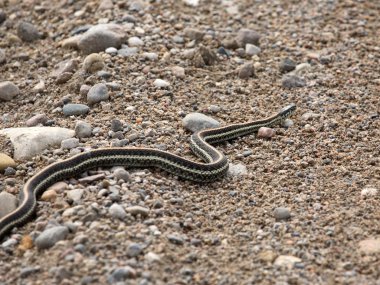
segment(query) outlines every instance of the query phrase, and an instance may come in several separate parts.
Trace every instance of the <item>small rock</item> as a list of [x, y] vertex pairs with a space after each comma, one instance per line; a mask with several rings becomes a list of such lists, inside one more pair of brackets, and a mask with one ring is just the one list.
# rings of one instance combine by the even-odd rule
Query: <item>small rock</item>
[[33, 91], [36, 93], [40, 93], [45, 91], [45, 83], [42, 79], [40, 82], [33, 87]]
[[185, 116], [182, 121], [183, 126], [188, 130], [189, 130], [195, 133], [196, 132], [205, 129], [210, 128], [214, 128], [219, 127], [220, 123], [214, 119], [203, 114], [195, 112], [196, 113], [191, 113]]
[[70, 80], [73, 75], [73, 73], [69, 72], [64, 72], [60, 74], [59, 74], [56, 79], [56, 83], [58, 84], [62, 84], [65, 83]]
[[118, 53], [118, 55], [123, 57], [127, 57], [137, 54], [138, 50], [138, 48], [136, 47], [124, 47], [120, 49], [119, 49], [117, 53]]
[[82, 183], [90, 183], [104, 178], [105, 176], [105, 174], [104, 173], [101, 173], [93, 175], [78, 179], [79, 182]]
[[156, 61], [158, 60], [158, 56], [157, 53], [147, 52], [146, 52], [142, 54], [142, 57], [148, 59], [152, 61]]
[[1, 8], [0, 10], [0, 24], [2, 24], [6, 19], [6, 14]]
[[277, 221], [283, 220], [287, 220], [291, 218], [291, 214], [288, 208], [280, 207], [279, 207], [274, 210], [274, 216]]
[[201, 68], [205, 66], [206, 65], [210, 66], [217, 62], [218, 60], [217, 56], [215, 52], [209, 48], [202, 46], [201, 46], [196, 50], [195, 50], [192, 61], [194, 66], [197, 67]]
[[243, 28], [241, 29], [240, 29], [235, 39], [237, 43], [240, 47], [245, 47], [246, 44], [252, 44], [258, 46], [259, 44], [260, 36], [256, 31], [249, 29]]
[[169, 241], [170, 242], [177, 245], [183, 245], [184, 243], [184, 239], [180, 236], [176, 234], [169, 234], [167, 237]]
[[165, 88], [170, 86], [170, 83], [164, 80], [160, 79], [156, 79], [153, 83], [157, 88]]
[[293, 120], [289, 119], [285, 119], [285, 120], [282, 124], [283, 127], [288, 128], [292, 127], [294, 124]]
[[113, 24], [99, 24], [92, 27], [85, 32], [79, 39], [78, 43], [78, 47], [83, 53], [88, 54], [94, 53], [101, 52], [110, 47], [119, 48], [125, 39], [125, 33], [124, 29], [121, 25]]
[[58, 63], [58, 64], [55, 65], [53, 70], [50, 74], [51, 77], [54, 78], [59, 78], [59, 76], [61, 76], [66, 73], [68, 75], [63, 75], [63, 77], [68, 76], [70, 76], [71, 77], [74, 72], [78, 69], [78, 60], [74, 59], [69, 59]]
[[9, 81], [3, 81], [5, 82], [0, 82], [0, 102], [1, 100], [5, 101], [9, 101], [11, 100], [20, 93], [19, 89], [16, 85]]
[[113, 47], [110, 47], [105, 50], [105, 52], [108, 54], [115, 55], [119, 52], [118, 51], [117, 49]]
[[247, 167], [245, 165], [238, 163], [240, 164], [230, 164], [229, 167], [228, 171], [228, 175], [233, 176], [240, 176], [247, 175], [248, 173]]
[[10, 157], [7, 155], [3, 153], [0, 153], [0, 171], [4, 170], [9, 167], [11, 167], [13, 168], [17, 166], [16, 162]]
[[306, 86], [306, 84], [305, 80], [300, 77], [296, 75], [285, 75], [282, 80], [282, 86], [286, 88], [291, 88], [302, 87]]
[[26, 22], [21, 22], [18, 26], [17, 30], [17, 34], [20, 39], [26, 42], [32, 42], [40, 38], [40, 35], [37, 29], [33, 24]]
[[143, 217], [147, 217], [149, 214], [150, 210], [147, 208], [141, 206], [137, 206], [137, 205], [135, 206], [131, 206], [127, 208], [126, 207], [126, 211], [132, 214], [133, 215], [141, 215]]
[[90, 108], [86, 105], [82, 104], [67, 104], [63, 106], [62, 111], [65, 116], [70, 116], [74, 115], [75, 116], [79, 115], [83, 115], [89, 112]]
[[189, 38], [198, 42], [202, 40], [205, 34], [205, 33], [196, 29], [192, 28], [186, 28], [185, 27], [184, 32], [185, 37]]
[[109, 99], [108, 89], [106, 85], [102, 83], [97, 83], [99, 84], [95, 84], [89, 91], [87, 95], [87, 101], [90, 105], [101, 102], [101, 101], [105, 101]]
[[246, 44], [245, 49], [245, 53], [250, 56], [256, 55], [260, 53], [261, 51], [261, 49], [255, 45], [251, 44], [247, 43], [249, 44]]
[[185, 78], [185, 69], [182, 67], [178, 66], [174, 66], [173, 68], [172, 66], [172, 72], [174, 76], [178, 78], [183, 78], [181, 79]]
[[113, 203], [109, 209], [109, 212], [110, 214], [113, 218], [122, 220], [123, 219], [126, 217], [126, 213], [123, 207], [120, 205], [116, 203]]
[[128, 46], [133, 47], [139, 47], [144, 45], [144, 43], [140, 38], [136, 37], [132, 37], [128, 39]]
[[61, 148], [64, 149], [71, 149], [75, 148], [79, 146], [79, 139], [75, 138], [67, 138], [69, 139], [62, 140], [61, 144]]
[[271, 128], [266, 127], [262, 127], [258, 130], [257, 137], [260, 138], [272, 138], [275, 134], [275, 130]]
[[264, 250], [266, 251], [263, 251], [258, 254], [258, 258], [263, 261], [266, 262], [273, 262], [275, 260], [276, 256], [276, 255], [273, 251], [269, 250]]
[[103, 59], [98, 53], [93, 53], [85, 57], [83, 64], [83, 68], [85, 72], [90, 73], [94, 73], [99, 70], [101, 70], [105, 67]]
[[[378, 190], [376, 188], [368, 187], [363, 189], [362, 188], [361, 195], [363, 197], [373, 197], [377, 195], [378, 194]], [[1, 170], [1, 165], [0, 168]], [[0, 157], [1, 159], [1, 155]]]
[[77, 121], [74, 129], [76, 137], [81, 138], [83, 138], [90, 137], [92, 133], [92, 128], [90, 124], [86, 122], [82, 121]]
[[7, 192], [4, 192], [4, 191], [0, 193], [0, 219], [16, 209], [18, 204], [18, 202], [17, 198], [13, 195]]
[[373, 254], [380, 253], [380, 240], [379, 238], [377, 239], [369, 239], [363, 240], [359, 242], [359, 250], [364, 253], [367, 254]]
[[54, 202], [56, 200], [57, 196], [57, 192], [53, 189], [49, 190], [47, 190], [42, 194], [41, 199], [43, 201], [50, 202]]
[[69, 232], [67, 227], [63, 226], [55, 226], [50, 228], [49, 228], [44, 231], [36, 238], [35, 243], [38, 249], [46, 249], [52, 247], [56, 243], [61, 240], [65, 239], [68, 233]]
[[5, 63], [7, 58], [4, 50], [0, 48], [0, 64], [1, 64]]
[[149, 263], [160, 262], [161, 259], [160, 256], [152, 252], [147, 252], [149, 253], [145, 254], [144, 259]]
[[61, 193], [68, 188], [68, 184], [62, 181], [55, 183], [49, 187], [48, 187], [46, 191], [53, 190], [57, 192], [57, 193]]
[[142, 253], [143, 249], [141, 245], [137, 243], [130, 243], [128, 247], [126, 252], [127, 256], [131, 258], [140, 255]]
[[300, 63], [302, 64], [298, 64], [295, 69], [295, 73], [296, 75], [300, 75], [306, 72], [311, 69], [311, 65], [308, 63]]
[[75, 189], [67, 191], [67, 197], [75, 202], [79, 202], [81, 199], [83, 195], [84, 191], [84, 189]]
[[44, 125], [48, 120], [48, 116], [47, 118], [46, 114], [38, 114], [34, 116], [26, 121], [26, 125], [29, 127], [32, 127], [37, 125], [40, 124]]
[[220, 107], [216, 105], [210, 105], [208, 108], [209, 111], [213, 113], [217, 113], [221, 111], [221, 107]]
[[282, 73], [286, 73], [291, 71], [295, 69], [296, 68], [296, 64], [293, 60], [289, 58], [285, 58], [280, 64], [279, 68]]
[[251, 62], [247, 62], [249, 63], [246, 63], [241, 67], [238, 69], [238, 77], [242, 79], [247, 79], [253, 76], [254, 76], [254, 67], [252, 63]]
[[130, 175], [128, 171], [127, 171], [123, 168], [118, 168], [114, 171], [114, 175], [116, 179], [120, 180], [120, 179], [125, 181], [126, 182], [130, 180]]
[[25, 267], [20, 270], [20, 278], [25, 278], [31, 275], [31, 274], [38, 273], [36, 272], [40, 271], [40, 267], [36, 266], [38, 267]]
[[125, 267], [121, 267], [114, 270], [110, 276], [108, 277], [108, 281], [111, 285], [112, 284], [124, 281], [126, 279], [135, 278], [136, 276], [136, 272], [132, 267], [126, 266]]
[[290, 269], [293, 268], [296, 263], [299, 263], [303, 261], [299, 258], [293, 256], [283, 255], [279, 255], [274, 262], [274, 265], [280, 267], [285, 267]]
[[123, 124], [120, 120], [116, 119], [112, 119], [114, 120], [111, 120], [111, 130], [115, 132], [122, 131], [123, 131]]

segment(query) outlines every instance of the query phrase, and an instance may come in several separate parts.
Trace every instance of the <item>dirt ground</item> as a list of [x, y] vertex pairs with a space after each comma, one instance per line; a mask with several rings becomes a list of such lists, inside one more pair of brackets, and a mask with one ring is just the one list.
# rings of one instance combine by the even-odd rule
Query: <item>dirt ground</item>
[[[259, 139], [252, 135], [217, 145], [233, 165], [242, 164], [248, 169], [245, 175], [229, 176], [210, 184], [200, 184], [184, 180], [154, 169], [130, 169], [130, 181], [118, 185], [110, 168], [94, 170], [88, 175], [104, 173], [104, 178], [85, 184], [76, 178], [65, 180], [67, 189], [86, 189], [80, 201], [73, 203], [62, 190], [54, 203], [39, 201], [36, 219], [11, 233], [18, 243], [8, 247], [0, 246], [0, 284], [294, 284], [380, 284], [380, 1], [254, 1], [200, 0], [196, 7], [179, 0], [145, 1], [67, 1], [0, 0], [0, 7], [6, 19], [0, 25], [0, 46], [7, 58], [0, 66], [0, 81], [10, 81], [19, 87], [21, 93], [11, 100], [0, 102], [0, 129], [25, 126], [27, 120], [37, 114], [45, 114], [54, 126], [73, 129], [79, 119], [98, 129], [97, 134], [81, 140], [79, 148], [112, 145], [111, 121], [116, 118], [129, 126], [122, 131], [123, 137], [138, 134], [130, 145], [159, 148], [194, 159], [188, 144], [190, 133], [183, 128], [182, 119], [187, 113], [200, 112], [212, 117], [224, 125], [267, 117], [292, 102], [298, 106], [291, 118], [294, 124], [288, 128], [276, 127], [276, 135], [270, 139]], [[78, 27], [108, 22], [122, 24], [134, 22], [126, 37], [138, 36], [144, 43], [136, 54], [128, 57], [112, 56], [100, 51], [108, 76], [81, 74], [78, 70], [68, 82], [60, 84], [50, 75], [56, 64], [68, 59], [76, 59], [81, 67], [86, 55], [77, 50], [62, 47], [62, 41], [69, 38]], [[21, 188], [28, 178], [54, 160], [68, 158], [72, 153], [52, 148], [28, 161], [17, 161], [16, 174], [8, 176], [0, 174], [1, 189], [12, 193]], [[87, 115], [65, 116], [59, 108], [66, 102], [88, 103], [77, 87], [83, 84], [92, 85], [102, 82], [118, 83], [120, 89], [110, 90], [110, 100], [91, 106]], [[48, 249], [40, 250], [33, 243], [26, 247], [26, 237], [36, 238], [49, 222], [70, 227], [68, 236]], [[109, 195], [100, 196], [99, 191], [112, 192], [116, 184], [121, 199], [118, 203], [125, 207], [139, 205], [149, 210], [147, 215], [128, 215], [123, 220], [111, 218], [107, 210], [113, 203]], [[252, 29], [260, 35], [260, 52], [253, 56], [245, 54], [245, 49], [228, 45], [242, 28]], [[286, 86], [279, 66], [287, 58], [292, 59], [301, 70], [297, 74], [304, 82], [303, 86]], [[216, 53], [217, 61], [199, 67], [186, 53], [201, 46]], [[30, 42], [19, 40], [17, 27], [22, 20], [31, 23], [40, 31], [40, 39]], [[239, 78], [239, 69], [246, 62], [253, 63], [254, 75], [248, 78]], [[276, 220], [275, 213], [277, 208], [288, 208], [290, 219]], [[12, 146], [2, 137], [0, 151], [12, 156]], [[196, 41], [184, 31], [190, 27], [204, 35]], [[171, 84], [166, 88], [155, 88], [154, 79], [163, 79]], [[185, 75], [179, 78], [171, 71], [174, 66], [184, 67]], [[145, 60], [143, 51], [158, 54], [158, 60]], [[46, 86], [39, 92], [33, 92], [33, 87], [42, 80]], [[73, 215], [64, 214], [69, 208], [76, 208]], [[220, 53], [223, 45], [229, 56]]]

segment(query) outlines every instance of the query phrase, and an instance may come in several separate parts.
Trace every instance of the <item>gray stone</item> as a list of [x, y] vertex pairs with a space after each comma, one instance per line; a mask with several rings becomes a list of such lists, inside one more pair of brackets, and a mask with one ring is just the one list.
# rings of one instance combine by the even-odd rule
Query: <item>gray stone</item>
[[184, 243], [184, 239], [180, 236], [176, 234], [169, 234], [167, 237], [169, 241], [170, 242], [177, 245], [183, 245]]
[[67, 191], [67, 197], [75, 202], [79, 202], [81, 199], [83, 195], [84, 191], [84, 189], [75, 189]]
[[135, 257], [141, 254], [143, 250], [143, 248], [140, 244], [136, 243], [131, 243], [128, 247], [126, 253], [129, 258]]
[[89, 106], [82, 104], [67, 104], [63, 106], [62, 111], [65, 116], [70, 116], [74, 115], [75, 116], [79, 115], [83, 115], [89, 112], [90, 109]]
[[126, 207], [126, 211], [132, 214], [133, 215], [141, 215], [143, 217], [147, 217], [149, 214], [150, 210], [147, 208], [141, 206], [137, 206], [137, 205], [135, 206], [131, 206], [127, 208]]
[[250, 62], [246, 63], [243, 66], [238, 69], [238, 77], [242, 79], [247, 79], [253, 76], [254, 74], [254, 67], [252, 63]]
[[202, 40], [205, 34], [205, 33], [196, 29], [192, 28], [186, 28], [185, 27], [184, 32], [185, 37], [189, 38], [198, 42]]
[[241, 29], [240, 29], [235, 39], [237, 43], [240, 47], [245, 47], [246, 44], [253, 44], [257, 46], [259, 45], [260, 36], [256, 31], [249, 29], [243, 28]]
[[83, 34], [79, 40], [78, 46], [81, 51], [86, 54], [95, 53], [104, 51], [110, 47], [119, 48], [125, 39], [125, 33], [123, 27], [119, 25], [115, 24], [99, 24], [92, 27]]
[[99, 83], [92, 86], [87, 95], [87, 101], [90, 105], [104, 101], [109, 99], [108, 89], [106, 85], [102, 83]]
[[64, 226], [54, 226], [44, 231], [36, 238], [35, 243], [38, 249], [45, 249], [49, 248], [53, 246], [59, 241], [65, 239], [67, 235], [69, 232], [68, 228]]
[[0, 134], [8, 135], [14, 147], [14, 159], [19, 160], [27, 160], [33, 157], [38, 154], [42, 153], [45, 149], [50, 148], [56, 146], [60, 146], [62, 140], [69, 138], [74, 136], [74, 131], [69, 129], [56, 127], [32, 127], [28, 128], [12, 128], [0, 130]]
[[119, 180], [121, 179], [125, 181], [126, 182], [130, 180], [130, 176], [129, 172], [122, 168], [117, 168], [114, 172], [114, 174], [115, 178]]
[[256, 55], [260, 53], [261, 51], [261, 49], [255, 45], [251, 44], [247, 43], [249, 44], [246, 44], [245, 49], [245, 53], [250, 56]]
[[295, 69], [296, 67], [296, 62], [289, 58], [285, 58], [280, 64], [279, 68], [282, 73], [286, 73], [291, 71]]
[[82, 121], [77, 121], [74, 129], [76, 137], [81, 138], [83, 138], [90, 137], [92, 133], [92, 128], [90, 124], [86, 122]]
[[79, 139], [75, 138], [67, 138], [69, 139], [62, 140], [61, 144], [61, 148], [64, 149], [71, 149], [75, 148], [79, 146]]
[[233, 176], [239, 176], [246, 175], [248, 173], [247, 168], [246, 166], [240, 163], [238, 164], [230, 164], [229, 167], [228, 171], [228, 175]]
[[7, 192], [1, 192], [0, 195], [0, 218], [4, 217], [4, 216], [13, 211], [17, 208], [18, 203], [17, 198], [13, 195]]
[[140, 38], [136, 37], [132, 37], [128, 39], [128, 46], [133, 47], [139, 47], [144, 45], [144, 43]]
[[37, 114], [26, 121], [26, 125], [29, 127], [32, 127], [37, 125], [40, 124], [44, 125], [48, 120], [48, 116], [47, 118], [46, 114]]
[[32, 42], [40, 38], [40, 34], [38, 30], [33, 24], [26, 22], [21, 22], [18, 26], [17, 30], [17, 34], [20, 39], [26, 42]]
[[109, 212], [110, 214], [113, 218], [122, 220], [123, 219], [126, 217], [126, 213], [123, 207], [120, 205], [116, 203], [113, 203], [109, 209]]
[[182, 121], [184, 127], [189, 130], [193, 132], [196, 132], [204, 129], [211, 128], [219, 127], [220, 123], [214, 119], [203, 114], [195, 112], [196, 113], [191, 113], [185, 116]]
[[115, 132], [122, 131], [123, 129], [123, 125], [121, 121], [117, 119], [112, 119], [111, 122], [111, 130]]
[[112, 284], [123, 281], [126, 279], [135, 278], [136, 276], [136, 272], [133, 268], [129, 266], [125, 266], [125, 267], [116, 268], [112, 273], [112, 274], [107, 277], [109, 283]]
[[61, 76], [68, 76], [62, 74], [71, 74], [70, 77], [71, 77], [74, 72], [78, 69], [79, 63], [78, 65], [78, 60], [74, 59], [70, 59], [62, 61], [55, 65], [53, 70], [50, 74], [50, 76], [54, 78], [58, 78]]
[[279, 221], [281, 220], [285, 220], [290, 219], [291, 215], [291, 214], [288, 208], [280, 207], [279, 207], [274, 210], [274, 215], [275, 219]]
[[119, 53], [117, 54], [123, 57], [127, 57], [137, 54], [138, 50], [138, 48], [136, 47], [124, 47], [120, 49], [119, 49], [117, 53]]
[[293, 88], [302, 87], [306, 86], [306, 84], [305, 80], [300, 77], [296, 75], [285, 75], [282, 80], [282, 86], [286, 88]]
[[20, 276], [21, 278], [25, 278], [32, 274], [33, 274], [39, 271], [40, 269], [40, 267], [36, 266], [38, 267], [25, 267], [20, 270]]
[[9, 81], [3, 81], [5, 82], [0, 82], [0, 100], [7, 101], [11, 100], [20, 93], [19, 89], [16, 85]]

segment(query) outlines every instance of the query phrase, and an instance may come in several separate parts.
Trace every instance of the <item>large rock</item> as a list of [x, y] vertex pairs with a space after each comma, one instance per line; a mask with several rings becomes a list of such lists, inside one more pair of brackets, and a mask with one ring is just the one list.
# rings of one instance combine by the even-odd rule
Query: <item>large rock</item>
[[12, 99], [17, 95], [20, 93], [19, 89], [16, 85], [9, 81], [3, 81], [5, 82], [0, 82], [0, 101], [8, 101]]
[[126, 36], [122, 26], [115, 24], [99, 24], [92, 27], [82, 35], [78, 42], [78, 47], [83, 53], [87, 54], [100, 52], [105, 50], [106, 48], [111, 47], [119, 48], [125, 40]]
[[19, 160], [26, 160], [31, 158], [40, 153], [44, 150], [50, 147], [60, 146], [62, 140], [73, 137], [75, 133], [74, 131], [69, 129], [56, 127], [32, 127], [28, 128], [11, 128], [0, 130], [0, 134], [9, 136], [14, 148], [14, 159]]

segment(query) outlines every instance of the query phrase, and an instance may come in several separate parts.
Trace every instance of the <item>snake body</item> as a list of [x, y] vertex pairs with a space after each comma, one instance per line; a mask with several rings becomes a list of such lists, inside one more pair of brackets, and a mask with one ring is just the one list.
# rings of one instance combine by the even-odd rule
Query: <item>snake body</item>
[[282, 122], [294, 112], [296, 108], [294, 104], [284, 108], [276, 114], [268, 118], [252, 122], [230, 125], [223, 127], [201, 130], [192, 135], [190, 139], [190, 145], [193, 152], [199, 157], [204, 160], [204, 163], [195, 162], [165, 151], [148, 148], [106, 148], [91, 150], [87, 152], [81, 153], [65, 160], [54, 163], [43, 169], [27, 181], [22, 190], [22, 200], [18, 208], [0, 219], [0, 241], [8, 234], [10, 230], [26, 223], [32, 216], [35, 211], [37, 204], [37, 199], [48, 187], [57, 182], [77, 175], [90, 169], [102, 166], [110, 166], [121, 165], [129, 167], [156, 167], [183, 178], [198, 182], [211, 182], [225, 175], [228, 169], [228, 161], [225, 155], [210, 145], [225, 141], [256, 132], [261, 127], [271, 127]]

